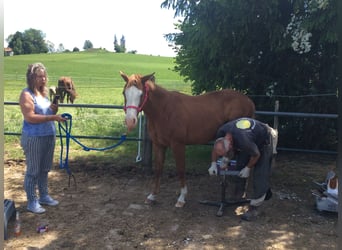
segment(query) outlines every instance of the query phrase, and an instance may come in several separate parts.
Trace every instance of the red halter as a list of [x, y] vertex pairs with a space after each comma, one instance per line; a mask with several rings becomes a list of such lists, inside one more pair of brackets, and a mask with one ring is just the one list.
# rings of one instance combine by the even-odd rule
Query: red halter
[[126, 106], [126, 96], [125, 99], [125, 106], [123, 108], [126, 113], [126, 111], [129, 107], [130, 108], [136, 109], [138, 113], [142, 111], [143, 107], [145, 104], [148, 98], [148, 95], [149, 87], [146, 83], [145, 85], [145, 89], [144, 98], [142, 104], [141, 103], [140, 107], [135, 106], [131, 105], [132, 106]]

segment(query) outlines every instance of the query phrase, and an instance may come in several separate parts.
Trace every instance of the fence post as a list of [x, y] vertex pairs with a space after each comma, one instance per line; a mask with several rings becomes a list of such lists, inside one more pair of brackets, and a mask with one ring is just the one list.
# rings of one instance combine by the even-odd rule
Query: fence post
[[146, 116], [144, 116], [143, 131], [144, 131], [143, 136], [143, 149], [142, 166], [144, 167], [144, 171], [149, 174], [153, 173], [152, 172], [152, 141], [151, 141], [148, 133], [147, 124], [148, 121]]
[[[277, 132], [276, 145], [278, 144], [278, 135], [279, 137], [278, 130], [279, 120], [277, 115], [274, 116], [274, 120], [273, 129], [275, 129]], [[273, 145], [273, 155], [274, 157], [272, 159], [272, 165], [275, 165], [276, 163], [275, 155], [277, 154], [276, 146], [275, 145], [275, 149]], [[275, 106], [274, 110], [275, 112], [279, 112], [279, 100], [276, 100], [275, 102]]]
[[[278, 117], [276, 114], [274, 117], [274, 123], [273, 128], [277, 130], [278, 130], [279, 120], [278, 121]], [[276, 100], [275, 103], [275, 107], [274, 111], [277, 112], [279, 112], [279, 100]]]

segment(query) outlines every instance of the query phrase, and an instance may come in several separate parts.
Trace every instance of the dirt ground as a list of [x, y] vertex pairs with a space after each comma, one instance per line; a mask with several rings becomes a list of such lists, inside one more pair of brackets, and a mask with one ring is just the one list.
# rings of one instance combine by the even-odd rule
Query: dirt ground
[[[239, 217], [247, 205], [231, 205], [226, 207], [222, 217], [215, 216], [219, 207], [203, 205], [198, 201], [205, 200], [220, 200], [220, 177], [209, 177], [206, 171], [202, 173], [187, 173], [188, 194], [186, 206], [180, 209], [174, 207], [179, 191], [179, 182], [173, 171], [164, 172], [158, 202], [152, 206], [144, 204], [144, 199], [149, 193], [152, 177], [143, 173], [140, 165], [119, 166], [115, 163], [95, 164], [97, 159], [85, 159], [70, 163], [76, 178], [77, 188], [73, 182], [68, 187], [68, 174], [56, 166], [50, 174], [50, 194], [61, 202], [57, 207], [45, 207], [48, 211], [40, 216], [26, 211], [26, 201], [23, 185], [25, 161], [5, 159], [4, 172], [4, 197], [15, 201], [16, 206], [21, 215], [22, 225], [22, 235], [15, 237], [13, 231], [14, 220], [10, 221], [8, 227], [8, 239], [4, 243], [5, 249], [178, 249], [237, 249], [264, 249], [337, 249], [337, 225], [338, 217], [336, 213], [318, 212], [315, 208], [314, 198], [311, 194], [314, 180], [323, 182], [328, 170], [336, 166], [336, 156], [283, 153], [279, 153], [273, 168], [272, 181], [273, 197], [262, 206], [262, 213], [255, 221], [249, 222], [241, 221]], [[41, 234], [36, 232], [36, 224], [48, 224], [49, 231]]]

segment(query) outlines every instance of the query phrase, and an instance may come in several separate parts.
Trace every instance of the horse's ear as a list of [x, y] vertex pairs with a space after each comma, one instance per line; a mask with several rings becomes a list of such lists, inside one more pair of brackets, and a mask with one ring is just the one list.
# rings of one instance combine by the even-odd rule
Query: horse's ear
[[128, 77], [127, 76], [124, 72], [120, 71], [120, 74], [122, 78], [123, 78], [125, 82], [128, 82]]
[[154, 84], [155, 80], [155, 77], [154, 76], [155, 72], [153, 72], [153, 73], [142, 77], [141, 80], [143, 84], [147, 81], [149, 80], [153, 82]]

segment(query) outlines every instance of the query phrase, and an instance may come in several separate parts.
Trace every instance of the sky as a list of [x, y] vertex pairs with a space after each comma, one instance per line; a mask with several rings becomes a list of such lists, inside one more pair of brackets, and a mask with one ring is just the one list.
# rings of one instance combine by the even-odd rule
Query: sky
[[175, 32], [174, 25], [177, 21], [174, 17], [174, 11], [159, 7], [164, 0], [95, 0], [97, 1], [86, 0], [3, 0], [4, 10], [4, 47], [8, 44], [6, 39], [9, 35], [14, 34], [18, 31], [23, 32], [31, 28], [42, 31], [45, 35], [45, 40], [51, 41], [57, 50], [59, 44], [63, 44], [64, 48], [72, 51], [75, 46], [83, 51], [84, 42], [88, 40], [92, 42], [94, 48], [104, 48], [110, 51], [114, 51], [114, 35], [116, 35], [119, 44], [121, 36], [125, 37], [127, 51], [136, 50], [138, 54], [169, 56], [176, 56], [163, 35], [169, 33]]

